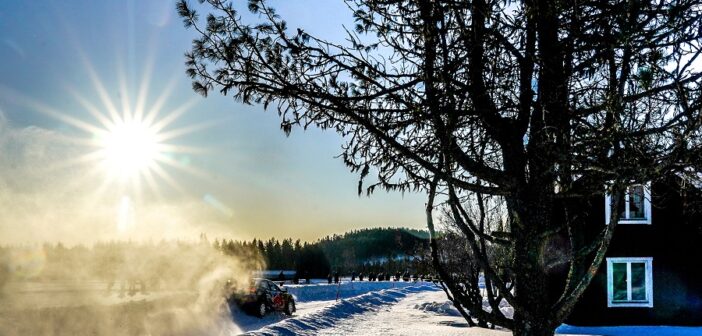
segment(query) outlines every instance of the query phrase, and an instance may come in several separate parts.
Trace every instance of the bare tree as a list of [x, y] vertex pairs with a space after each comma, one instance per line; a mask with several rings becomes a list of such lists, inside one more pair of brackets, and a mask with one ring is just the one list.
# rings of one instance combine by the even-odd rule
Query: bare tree
[[[515, 310], [511, 320], [497, 310], [481, 311], [449, 287], [449, 292], [479, 318], [512, 329], [515, 335], [550, 335], [567, 316], [601, 264], [618, 219], [618, 211], [611, 211], [612, 217], [597, 238], [588, 240], [582, 235], [583, 217], [578, 215], [579, 203], [608, 186], [615, 205], [620, 191], [633, 180], [646, 181], [670, 172], [699, 171], [701, 152], [702, 95], [700, 66], [701, 5], [699, 0], [619, 1], [485, 0], [345, 0], [357, 23], [343, 41], [328, 41], [289, 27], [264, 0], [248, 0], [248, 9], [259, 22], [244, 22], [233, 1], [207, 0], [205, 20], [198, 21], [199, 14], [183, 0], [177, 6], [185, 25], [199, 33], [186, 57], [187, 72], [193, 79], [193, 89], [204, 95], [215, 89], [245, 103], [273, 104], [281, 116], [281, 128], [287, 133], [296, 125], [335, 129], [346, 141], [341, 151], [344, 162], [359, 175], [359, 193], [376, 189], [425, 191], [431, 196], [427, 208], [428, 226], [433, 229], [434, 196], [440, 193], [486, 279]], [[568, 277], [559, 296], [549, 295], [548, 269], [544, 263], [544, 247], [553, 235], [564, 232], [569, 236]], [[480, 228], [465, 206], [478, 196], [503, 198], [507, 229], [499, 235]], [[503, 246], [512, 253], [511, 269], [507, 276], [486, 255], [489, 246]], [[373, 168], [378, 180], [364, 188], [363, 182]], [[564, 220], [553, 220], [554, 212], [566, 213]]]
[[[468, 316], [469, 325], [473, 325], [473, 318], [477, 320], [477, 326], [488, 327], [488, 320], [483, 311], [486, 306], [488, 311], [499, 310], [503, 300], [503, 296], [490, 278], [484, 278], [480, 260], [494, 268], [504, 281], [507, 290], [511, 290], [514, 283], [511, 279], [511, 262], [513, 258], [509, 244], [487, 244], [484, 238], [478, 238], [481, 248], [478, 255], [473, 249], [461, 229], [462, 224], [456, 222], [455, 218], [451, 213], [450, 207], [444, 207], [440, 222], [442, 227], [438, 234], [433, 225], [429, 226], [434, 253], [433, 260], [433, 268], [442, 275], [443, 280], [441, 284], [447, 295], [461, 313]], [[480, 233], [497, 235], [506, 234], [506, 216], [503, 199], [499, 197], [491, 197], [485, 198], [480, 194], [476, 194], [474, 199], [463, 201], [470, 218], [476, 223]], [[431, 204], [427, 210], [430, 215], [433, 208]], [[510, 317], [503, 314], [500, 318], [506, 319]]]

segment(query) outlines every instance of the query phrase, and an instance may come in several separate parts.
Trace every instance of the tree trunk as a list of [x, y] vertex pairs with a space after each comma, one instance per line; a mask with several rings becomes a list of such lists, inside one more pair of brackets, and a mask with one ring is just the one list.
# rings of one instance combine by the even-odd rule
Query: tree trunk
[[[553, 299], [550, 294], [548, 276], [544, 266], [544, 253], [549, 253], [544, 248], [546, 233], [551, 227], [552, 199], [545, 197], [539, 198], [539, 193], [533, 193], [536, 187], [530, 187], [528, 192], [521, 195], [528, 202], [510, 202], [514, 211], [516, 223], [513, 231], [516, 236], [514, 243], [514, 258], [515, 282], [514, 287], [519, 306], [523, 307], [521, 312], [515, 310], [513, 336], [531, 336], [554, 335], [555, 324], [551, 318]], [[546, 190], [547, 183], [537, 184]]]
[[520, 303], [524, 310], [523, 312], [515, 311], [514, 322], [513, 335], [518, 336], [532, 336], [553, 335], [555, 326], [549, 318], [552, 303], [548, 295], [549, 291], [547, 277], [544, 271], [539, 265], [540, 253], [539, 242], [533, 240], [531, 239], [532, 244], [525, 244], [531, 248], [527, 251], [521, 251], [524, 253], [523, 257], [518, 257], [517, 260], [521, 265], [517, 266], [517, 272], [518, 276], [515, 280], [515, 290]]
[[518, 317], [515, 311], [515, 326], [513, 330], [513, 336], [553, 336], [555, 332], [555, 328], [549, 323], [530, 320]]

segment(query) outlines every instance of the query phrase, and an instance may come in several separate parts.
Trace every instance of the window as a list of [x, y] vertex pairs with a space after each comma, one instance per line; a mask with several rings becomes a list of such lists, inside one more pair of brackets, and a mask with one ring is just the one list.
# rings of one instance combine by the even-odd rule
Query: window
[[652, 264], [652, 257], [637, 258], [607, 258], [607, 285], [608, 307], [653, 307]]
[[279, 291], [277, 292], [281, 291], [281, 289], [278, 285], [271, 281], [270, 283], [269, 281], [270, 289], [273, 291]]
[[[651, 224], [651, 202], [650, 183], [645, 184], [638, 184], [627, 187], [626, 191], [619, 201], [617, 208], [620, 216], [619, 224]], [[607, 194], [605, 198], [605, 223], [609, 224], [611, 212], [611, 205], [612, 200], [611, 195]]]

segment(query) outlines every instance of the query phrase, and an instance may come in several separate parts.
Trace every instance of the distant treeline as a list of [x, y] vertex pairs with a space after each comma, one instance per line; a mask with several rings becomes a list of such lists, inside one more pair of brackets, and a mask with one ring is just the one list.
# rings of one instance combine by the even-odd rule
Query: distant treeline
[[340, 235], [328, 236], [312, 243], [297, 241], [288, 238], [281, 241], [277, 239], [244, 241], [224, 240], [215, 239], [213, 246], [228, 255], [236, 256], [242, 253], [257, 254], [265, 261], [268, 270], [296, 270], [300, 277], [326, 277], [329, 273], [340, 272], [341, 274], [379, 272], [392, 273], [408, 271], [412, 273], [426, 273], [428, 265], [426, 259], [428, 255], [428, 232], [402, 228], [375, 228], [356, 230]]
[[120, 281], [133, 279], [175, 286], [189, 286], [196, 282], [202, 273], [224, 264], [239, 273], [265, 269], [272, 270], [296, 270], [299, 277], [323, 278], [338, 271], [342, 276], [353, 273], [394, 273], [398, 272], [427, 273], [428, 239], [426, 231], [394, 228], [378, 228], [352, 231], [341, 235], [331, 235], [312, 243], [289, 239], [278, 239], [243, 241], [219, 239], [210, 240], [203, 234], [196, 240], [188, 242], [178, 241], [163, 241], [154, 243], [114, 241], [96, 243], [89, 247], [82, 245], [68, 247], [60, 243], [26, 246], [0, 247], [0, 286], [13, 278], [53, 281], [60, 280], [87, 280]]
[[219, 240], [217, 238], [213, 243], [214, 248], [231, 257], [237, 258], [243, 255], [248, 255], [265, 262], [264, 268], [271, 270], [297, 270], [300, 275], [304, 274], [311, 277], [319, 277], [326, 276], [329, 272], [331, 268], [329, 262], [324, 253], [319, 246], [298, 240], [294, 242], [290, 239], [284, 239], [282, 242], [276, 239], [270, 239], [266, 241], [255, 239], [251, 241]]

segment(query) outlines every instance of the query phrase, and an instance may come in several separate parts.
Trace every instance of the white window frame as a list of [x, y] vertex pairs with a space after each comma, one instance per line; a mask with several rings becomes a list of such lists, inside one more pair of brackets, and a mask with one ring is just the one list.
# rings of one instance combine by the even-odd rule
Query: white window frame
[[[644, 190], [644, 209], [645, 219], [636, 219], [620, 218], [618, 224], [643, 224], [648, 225], [652, 224], [651, 189], [651, 182], [640, 184], [633, 184], [636, 185], [642, 185]], [[610, 221], [612, 205], [612, 199], [611, 194], [607, 193], [605, 195], [605, 224], [608, 225]], [[629, 200], [629, 188], [628, 186], [624, 194], [625, 214], [627, 217], [630, 211], [629, 208], [630, 205]]]
[[[607, 258], [607, 302], [609, 308], [624, 307], [638, 307], [653, 308], [653, 298], [652, 257], [617, 257], [615, 258]], [[645, 270], [646, 302], [613, 302], [613, 263], [627, 263], [627, 295], [630, 299], [631, 293], [631, 283], [629, 279], [631, 272], [631, 263], [641, 263], [642, 261], [645, 265]]]

